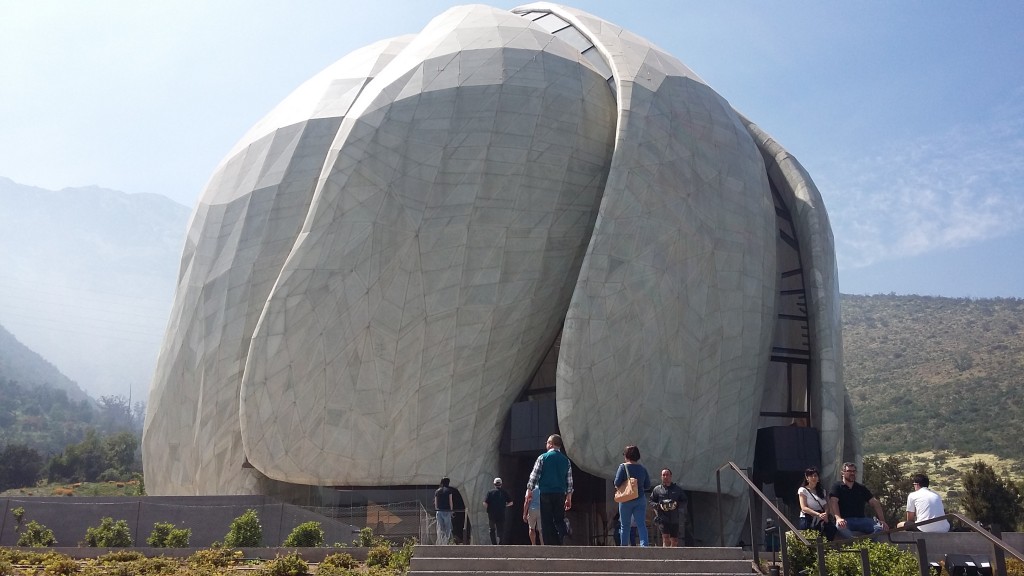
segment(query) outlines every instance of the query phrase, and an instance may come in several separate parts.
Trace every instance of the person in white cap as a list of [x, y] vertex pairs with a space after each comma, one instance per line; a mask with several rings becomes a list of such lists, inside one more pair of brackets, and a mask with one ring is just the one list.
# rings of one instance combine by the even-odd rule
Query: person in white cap
[[491, 544], [496, 545], [501, 544], [504, 539], [504, 530], [505, 510], [513, 505], [513, 500], [509, 493], [502, 488], [502, 479], [498, 477], [493, 480], [494, 488], [488, 492], [483, 502], [488, 515], [489, 533]]

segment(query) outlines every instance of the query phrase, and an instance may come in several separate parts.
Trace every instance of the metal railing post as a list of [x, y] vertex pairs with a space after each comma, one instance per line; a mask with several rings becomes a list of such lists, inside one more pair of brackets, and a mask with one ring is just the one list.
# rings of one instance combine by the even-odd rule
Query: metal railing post
[[823, 536], [819, 536], [816, 545], [817, 550], [818, 570], [819, 576], [827, 576], [827, 571], [825, 563], [825, 546]]
[[870, 576], [870, 568], [868, 554], [868, 550], [864, 548], [859, 549], [861, 561], [862, 573], [863, 576]]
[[930, 564], [928, 560], [926, 542], [925, 538], [917, 538], [917, 548], [919, 567], [920, 576], [930, 576]]
[[[994, 543], [992, 543], [993, 555], [992, 569], [994, 574], [998, 576], [1007, 576], [1006, 568], [1005, 555], [1004, 550]], [[1001, 527], [997, 524], [993, 524], [990, 531], [994, 537], [1001, 540]]]
[[788, 555], [788, 551], [786, 533], [786, 527], [784, 523], [778, 522], [776, 524], [776, 528], [778, 532], [780, 555], [781, 553], [783, 576], [791, 576], [791, 570]]
[[5, 506], [3, 515], [0, 519], [0, 542], [2, 542], [2, 538], [4, 534], [6, 527], [6, 519], [10, 506], [10, 499], [6, 497], [5, 502]]
[[[720, 477], [721, 473], [720, 467], [716, 472], [717, 500], [718, 517], [719, 521], [718, 525], [719, 529], [719, 543], [720, 547], [725, 547], [724, 538], [724, 529], [721, 490], [721, 481]], [[757, 559], [755, 550], [755, 563]]]

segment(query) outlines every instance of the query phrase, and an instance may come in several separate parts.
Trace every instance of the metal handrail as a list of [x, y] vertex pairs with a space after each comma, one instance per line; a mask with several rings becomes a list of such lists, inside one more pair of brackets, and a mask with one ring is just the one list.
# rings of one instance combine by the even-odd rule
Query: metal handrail
[[[777, 519], [792, 531], [795, 537], [803, 544], [817, 549], [817, 555], [819, 576], [826, 576], [826, 571], [824, 559], [824, 543], [820, 539], [813, 543], [805, 537], [801, 532], [770, 500], [749, 478], [744, 470], [733, 462], [729, 461], [716, 469], [716, 475], [719, 523], [720, 546], [725, 546], [724, 539], [724, 529], [721, 482], [721, 471], [726, 468], [731, 468], [747, 485], [771, 510]], [[779, 536], [779, 543], [783, 566], [783, 574], [789, 575], [787, 547], [785, 531], [780, 529]], [[754, 563], [760, 567], [759, 555], [757, 546], [753, 545], [755, 527], [753, 505], [749, 505], [752, 550]]]
[[[923, 576], [928, 576], [928, 565], [924, 540], [908, 541], [892, 540], [892, 532], [908, 532], [910, 528], [950, 519], [958, 520], [988, 541], [993, 546], [993, 573], [997, 576], [1006, 576], [1005, 553], [1009, 554], [1019, 561], [1024, 562], [1024, 553], [1008, 545], [999, 537], [975, 522], [955, 512], [950, 512], [942, 516], [918, 522], [910, 523], [901, 528], [895, 528], [884, 532], [890, 541], [897, 544], [912, 544], [918, 547], [919, 564]], [[746, 470], [730, 461], [716, 469], [717, 498], [719, 521], [719, 545], [725, 547], [721, 481], [721, 471], [730, 467], [759, 499], [769, 507], [781, 524], [786, 526], [803, 545], [817, 548], [817, 560], [819, 576], [826, 576], [825, 559], [825, 544], [821, 538], [812, 543], [801, 532], [748, 477]], [[779, 526], [779, 543], [783, 566], [783, 574], [789, 575], [788, 557], [785, 531]], [[752, 549], [754, 564], [760, 568], [758, 547], [753, 545], [755, 525], [753, 503], [749, 507]], [[843, 545], [859, 540], [877, 537], [879, 534], [869, 534], [848, 539], [830, 542], [830, 546]], [[869, 574], [869, 568], [866, 564], [866, 552], [863, 552], [862, 568], [863, 574]]]
[[942, 516], [918, 522], [909, 522], [903, 527], [888, 531], [888, 541], [898, 544], [907, 544], [916, 545], [918, 549], [919, 562], [922, 567], [922, 574], [925, 574], [924, 567], [928, 563], [923, 539], [919, 538], [914, 541], [892, 540], [892, 532], [909, 532], [911, 528], [945, 520], [954, 519], [958, 520], [972, 530], [980, 535], [992, 545], [994, 566], [993, 573], [998, 576], [1006, 576], [1005, 554], [1009, 554], [1024, 564], [1024, 554], [1004, 542], [998, 535], [994, 534], [977, 523], [955, 512], [950, 512]]

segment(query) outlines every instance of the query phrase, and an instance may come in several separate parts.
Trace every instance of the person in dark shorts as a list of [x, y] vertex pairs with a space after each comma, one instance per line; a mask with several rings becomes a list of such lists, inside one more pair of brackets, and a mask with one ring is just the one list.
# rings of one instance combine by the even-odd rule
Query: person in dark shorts
[[655, 523], [659, 525], [662, 533], [662, 546], [667, 547], [678, 547], [684, 535], [685, 512], [688, 500], [684, 490], [672, 481], [672, 471], [667, 468], [661, 471], [661, 477], [662, 483], [654, 487], [651, 495], [650, 502], [655, 511]]

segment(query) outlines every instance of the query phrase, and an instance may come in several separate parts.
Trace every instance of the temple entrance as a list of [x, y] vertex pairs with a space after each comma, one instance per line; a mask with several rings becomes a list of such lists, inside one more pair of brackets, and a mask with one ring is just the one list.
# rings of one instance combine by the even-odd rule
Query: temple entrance
[[[513, 497], [514, 503], [506, 518], [506, 542], [513, 544], [529, 544], [528, 528], [522, 519], [526, 485], [537, 457], [544, 452], [547, 437], [554, 433], [559, 433], [555, 397], [555, 371], [561, 336], [560, 331], [547, 354], [518, 400], [510, 409], [505, 423], [499, 450], [499, 468], [504, 487]], [[574, 464], [572, 469], [574, 489], [572, 509], [566, 514], [573, 532], [567, 543], [571, 545], [602, 545], [612, 542], [608, 539], [611, 480], [585, 472]], [[566, 449], [571, 461], [573, 455], [571, 446]]]

